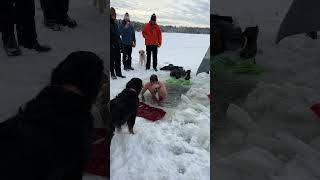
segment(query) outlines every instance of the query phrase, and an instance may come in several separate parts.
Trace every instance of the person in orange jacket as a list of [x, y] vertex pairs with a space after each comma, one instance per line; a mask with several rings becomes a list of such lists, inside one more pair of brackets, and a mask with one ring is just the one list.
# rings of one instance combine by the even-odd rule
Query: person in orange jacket
[[147, 55], [146, 70], [150, 70], [151, 54], [152, 52], [153, 60], [153, 67], [155, 71], [159, 71], [157, 69], [157, 56], [158, 48], [161, 46], [162, 42], [162, 34], [160, 28], [160, 27], [156, 22], [156, 16], [157, 15], [153, 14], [149, 22], [145, 24], [142, 34], [145, 39], [145, 42]]

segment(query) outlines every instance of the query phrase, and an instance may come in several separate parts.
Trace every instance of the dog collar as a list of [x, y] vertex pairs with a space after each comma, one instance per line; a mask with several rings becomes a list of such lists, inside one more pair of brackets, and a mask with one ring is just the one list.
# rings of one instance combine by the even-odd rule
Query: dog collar
[[80, 90], [76, 87], [72, 85], [55, 85], [53, 86], [60, 87], [61, 87], [76, 94], [83, 96], [85, 96], [85, 94]]
[[136, 92], [136, 90], [132, 88], [126, 88], [129, 90]]

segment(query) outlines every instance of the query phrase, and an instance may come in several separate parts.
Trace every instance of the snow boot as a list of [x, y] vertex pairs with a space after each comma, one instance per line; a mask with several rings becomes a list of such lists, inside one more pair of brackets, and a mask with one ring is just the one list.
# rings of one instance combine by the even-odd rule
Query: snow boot
[[246, 40], [245, 46], [240, 52], [240, 57], [245, 59], [254, 58], [257, 52], [257, 45], [258, 33], [259, 31], [258, 26], [254, 26], [256, 27], [247, 27], [242, 34], [243, 37], [247, 39]]
[[28, 49], [33, 49], [37, 51], [38, 52], [47, 52], [51, 50], [51, 48], [49, 46], [41, 45], [37, 42], [35, 43], [34, 44], [30, 46], [22, 45], [24, 47]]
[[190, 78], [191, 70], [187, 70], [186, 73], [185, 81], [186, 80], [190, 80], [191, 76]]
[[314, 40], [317, 39], [317, 31], [312, 31], [306, 34], [306, 36], [307, 36]]
[[120, 75], [115, 75], [118, 77], [122, 78], [126, 78], [126, 76]]
[[117, 79], [117, 78], [114, 73], [115, 72], [111, 72], [111, 78], [113, 79]]
[[175, 69], [170, 72], [170, 76], [176, 78], [177, 79], [181, 78], [181, 74], [179, 69]]
[[53, 30], [54, 31], [61, 31], [63, 30], [63, 26], [62, 25], [57, 23], [57, 21], [53, 20], [45, 19], [43, 23], [46, 27]]
[[68, 26], [69, 28], [73, 28], [77, 27], [77, 22], [73, 19], [68, 16], [69, 17], [67, 17], [63, 19], [62, 19], [60, 23], [65, 26]]
[[212, 32], [213, 30], [212, 36], [214, 37], [210, 39], [212, 39], [211, 44], [213, 44], [213, 48], [211, 50], [211, 54], [216, 55], [220, 54], [224, 52], [222, 38], [220, 29], [213, 27], [213, 28]]
[[8, 57], [9, 56], [18, 56], [22, 54], [22, 53], [16, 41], [15, 37], [7, 37], [9, 38], [5, 41], [7, 42], [4, 42], [4, 49]]
[[155, 68], [153, 69], [157, 72], [158, 71], [157, 68]]

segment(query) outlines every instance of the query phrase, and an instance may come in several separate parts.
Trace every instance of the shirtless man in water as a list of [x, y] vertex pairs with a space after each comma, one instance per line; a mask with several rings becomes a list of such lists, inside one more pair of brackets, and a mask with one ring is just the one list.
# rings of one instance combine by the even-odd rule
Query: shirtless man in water
[[145, 101], [144, 96], [145, 93], [148, 89], [153, 97], [151, 98], [159, 104], [167, 97], [167, 90], [163, 82], [159, 81], [157, 75], [152, 74], [150, 78], [150, 82], [146, 83], [144, 86], [144, 87], [141, 92], [142, 101]]

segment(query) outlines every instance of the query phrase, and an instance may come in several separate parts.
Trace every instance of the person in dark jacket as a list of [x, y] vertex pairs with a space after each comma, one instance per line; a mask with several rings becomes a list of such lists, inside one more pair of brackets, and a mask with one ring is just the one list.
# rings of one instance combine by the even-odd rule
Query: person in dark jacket
[[97, 96], [101, 82], [103, 70], [103, 62], [98, 56], [93, 53], [80, 51], [72, 53], [54, 69], [51, 75], [51, 80], [50, 85], [46, 86], [35, 98], [30, 101], [22, 108], [20, 108], [18, 113], [4, 122], [0, 123], [0, 140], [1, 144], [0, 153], [0, 179], [21, 180], [21, 179], [44, 180], [81, 180], [89, 157], [91, 146], [91, 138], [93, 129], [93, 117], [91, 113], [91, 108]]
[[44, 25], [47, 27], [56, 31], [61, 31], [63, 26], [67, 26], [71, 28], [73, 28], [77, 26], [77, 24], [75, 20], [69, 17], [68, 13], [69, 7], [69, 0], [40, 0], [41, 6], [43, 11], [44, 21]]
[[133, 78], [126, 84], [126, 88], [119, 94], [113, 99], [110, 102], [110, 108], [112, 123], [114, 127], [113, 130], [116, 128], [119, 128], [126, 123], [128, 124], [128, 129], [131, 134], [134, 134], [133, 128], [134, 126], [137, 113], [139, 105], [139, 95], [143, 87], [143, 84], [141, 79], [137, 78]]
[[124, 70], [134, 70], [132, 67], [132, 48], [135, 47], [136, 44], [135, 31], [132, 24], [131, 24], [129, 15], [127, 12], [124, 16], [124, 18], [121, 23], [120, 26], [120, 30], [123, 47], [123, 60]]
[[[3, 47], [8, 56], [17, 56], [22, 54], [21, 50], [20, 50], [19, 46], [30, 49], [33, 49], [39, 52], [48, 52], [51, 48], [47, 46], [40, 45], [37, 39], [37, 35], [35, 21], [35, 7], [34, 0], [2, 0], [0, 4], [0, 30], [2, 34]], [[15, 30], [16, 28], [18, 42], [17, 42], [15, 34]]]
[[111, 76], [113, 80], [114, 79], [118, 78], [116, 76], [123, 78], [125, 78], [126, 77], [122, 75], [121, 68], [121, 55], [122, 43], [121, 41], [119, 29], [116, 20], [116, 12], [114, 8], [112, 6], [110, 9], [110, 33], [111, 56], [110, 63]]

